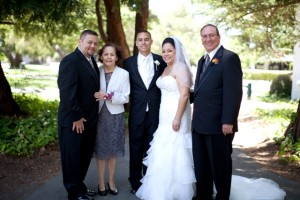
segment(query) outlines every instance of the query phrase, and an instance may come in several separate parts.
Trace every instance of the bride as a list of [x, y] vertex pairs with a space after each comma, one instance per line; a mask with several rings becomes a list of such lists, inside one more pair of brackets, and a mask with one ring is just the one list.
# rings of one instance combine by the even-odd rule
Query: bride
[[[192, 75], [188, 58], [185, 50], [179, 39], [175, 37], [167, 37], [162, 44], [162, 56], [167, 65], [163, 73], [156, 83], [162, 92], [159, 119], [159, 126], [155, 133], [146, 157], [143, 162], [147, 167], [147, 171], [145, 175], [141, 180], [142, 184], [136, 194], [140, 199], [151, 200], [191, 200], [195, 193], [195, 180], [192, 152], [192, 141], [190, 129], [191, 119], [191, 109], [189, 101], [189, 92], [192, 85]], [[279, 200], [284, 199], [285, 195], [284, 191], [280, 189], [276, 183], [267, 179], [257, 179], [253, 180], [238, 176], [233, 175], [230, 200], [247, 200]], [[263, 193], [259, 194], [256, 189], [260, 189]]]
[[192, 154], [192, 145], [190, 128], [191, 120], [191, 109], [189, 101], [189, 92], [192, 85], [192, 75], [185, 51], [177, 38], [173, 37], [164, 39], [162, 46], [162, 56], [167, 65], [163, 73], [156, 83], [162, 92], [159, 119], [159, 125], [150, 144], [151, 146], [147, 153], [148, 155], [143, 162], [147, 167], [147, 172], [141, 181], [143, 183], [136, 194], [139, 198], [149, 200], [188, 200], [192, 199], [194, 192], [194, 184], [196, 180], [194, 174]]

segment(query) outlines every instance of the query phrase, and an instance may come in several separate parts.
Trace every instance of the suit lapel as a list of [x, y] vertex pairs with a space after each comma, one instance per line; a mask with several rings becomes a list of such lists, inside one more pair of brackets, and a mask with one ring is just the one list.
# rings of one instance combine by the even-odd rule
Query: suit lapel
[[216, 64], [212, 62], [215, 59], [220, 60], [223, 54], [223, 49], [225, 49], [221, 46], [219, 50], [218, 50], [205, 71], [200, 80], [199, 81], [200, 76], [200, 72], [203, 66], [204, 58], [204, 56], [201, 58], [198, 64], [197, 76], [196, 84], [197, 82], [195, 93], [196, 94], [199, 89], [205, 82], [213, 72], [215, 69], [216, 68]]
[[96, 83], [99, 84], [99, 72], [98, 74], [96, 68], [95, 70], [91, 67], [94, 67], [95, 69], [95, 64], [97, 67], [97, 65], [94, 58], [92, 56], [92, 61], [94, 66], [91, 66], [90, 62], [87, 59], [78, 48], [76, 50], [77, 54], [80, 58], [84, 65], [88, 70], [89, 73], [91, 73]]
[[199, 85], [200, 73], [202, 70], [203, 65], [204, 61], [204, 56], [202, 56], [198, 62], [197, 72], [196, 76], [195, 85], [196, 90], [197, 89]]
[[[152, 63], [154, 67], [153, 66], [154, 74], [148, 89], [151, 88], [155, 83], [156, 85], [156, 81], [159, 75], [159, 71], [158, 67], [160, 67], [156, 65], [156, 63]], [[152, 53], [153, 57], [153, 62], [156, 60], [158, 60], [158, 59], [157, 55], [153, 54]]]

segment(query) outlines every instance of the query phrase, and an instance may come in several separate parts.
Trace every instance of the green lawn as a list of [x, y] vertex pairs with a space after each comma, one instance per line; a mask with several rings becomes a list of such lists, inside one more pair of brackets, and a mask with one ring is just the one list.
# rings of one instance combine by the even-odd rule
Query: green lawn
[[11, 87], [13, 93], [27, 93], [31, 94], [36, 95], [42, 98], [51, 100], [58, 99], [58, 90], [57, 85], [58, 63], [53, 63], [49, 65], [35, 65], [29, 64], [25, 66], [25, 69], [10, 69], [4, 65], [3, 69], [6, 77]]

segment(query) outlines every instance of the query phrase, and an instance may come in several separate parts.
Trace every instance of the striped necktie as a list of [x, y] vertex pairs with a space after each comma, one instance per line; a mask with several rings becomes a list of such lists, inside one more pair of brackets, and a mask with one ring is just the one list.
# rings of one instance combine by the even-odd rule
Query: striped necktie
[[203, 74], [207, 68], [210, 62], [210, 58], [208, 54], [206, 56], [205, 62], [203, 66], [202, 73]]
[[95, 71], [95, 69], [91, 58], [88, 58], [89, 61], [93, 70]]

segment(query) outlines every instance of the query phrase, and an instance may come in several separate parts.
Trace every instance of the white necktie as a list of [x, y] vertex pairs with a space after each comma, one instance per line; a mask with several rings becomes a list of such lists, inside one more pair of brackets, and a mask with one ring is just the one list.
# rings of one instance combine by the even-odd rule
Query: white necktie
[[149, 78], [149, 60], [146, 56], [146, 58], [144, 58], [142, 65], [142, 70], [143, 68], [142, 72], [144, 73], [141, 74], [145, 85], [147, 89], [149, 85], [149, 80], [148, 82]]
[[[148, 57], [146, 57], [143, 61], [143, 67], [142, 65], [143, 69], [143, 80], [147, 89], [148, 89], [152, 79], [153, 75], [151, 72], [151, 67], [150, 62]], [[150, 109], [149, 108], [147, 103], [146, 112]]]

